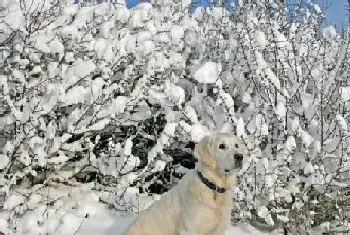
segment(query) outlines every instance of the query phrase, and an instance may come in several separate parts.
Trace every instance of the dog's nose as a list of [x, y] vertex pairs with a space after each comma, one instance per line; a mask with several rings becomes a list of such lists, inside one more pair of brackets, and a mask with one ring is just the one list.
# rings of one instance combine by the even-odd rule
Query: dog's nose
[[234, 159], [239, 162], [241, 162], [243, 159], [243, 154], [234, 154]]

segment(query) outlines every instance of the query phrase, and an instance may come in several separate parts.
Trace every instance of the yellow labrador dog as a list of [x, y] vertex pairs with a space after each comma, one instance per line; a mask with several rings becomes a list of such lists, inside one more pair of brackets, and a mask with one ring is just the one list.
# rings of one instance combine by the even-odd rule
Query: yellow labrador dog
[[245, 146], [239, 138], [231, 134], [215, 134], [217, 135], [206, 136], [196, 145], [194, 154], [198, 161], [196, 169], [190, 171], [181, 179], [180, 183], [154, 203], [146, 210], [138, 216], [134, 222], [127, 229], [122, 235], [223, 235], [226, 227], [229, 225], [231, 217], [231, 197], [230, 190], [236, 183], [236, 172], [242, 168]]

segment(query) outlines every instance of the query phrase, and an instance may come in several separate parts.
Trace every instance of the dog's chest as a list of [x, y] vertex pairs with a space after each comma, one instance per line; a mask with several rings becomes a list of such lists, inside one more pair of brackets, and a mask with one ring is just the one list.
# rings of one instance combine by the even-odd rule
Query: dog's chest
[[229, 193], [221, 194], [215, 194], [211, 190], [210, 193], [205, 193], [201, 196], [206, 195], [200, 199], [201, 203], [206, 206], [206, 211], [208, 212], [207, 216], [203, 216], [203, 220], [200, 222], [200, 226], [204, 226], [203, 235], [223, 235], [225, 230], [229, 224], [231, 219], [231, 197]]
[[194, 201], [187, 207], [183, 209], [186, 211], [192, 211], [193, 216], [196, 216], [193, 222], [193, 226], [200, 228], [202, 235], [223, 235], [225, 229], [229, 224], [231, 218], [231, 214], [232, 202], [231, 195], [229, 191], [222, 193], [216, 192], [209, 188], [201, 182], [199, 178], [194, 175], [196, 177], [190, 177], [186, 179], [189, 181], [184, 181], [186, 188], [185, 193], [183, 198], [190, 198]]
[[223, 217], [227, 218], [231, 213], [232, 204], [231, 200], [231, 196], [229, 193], [223, 194], [213, 193], [212, 199], [216, 209], [217, 214], [221, 216], [219, 217]]

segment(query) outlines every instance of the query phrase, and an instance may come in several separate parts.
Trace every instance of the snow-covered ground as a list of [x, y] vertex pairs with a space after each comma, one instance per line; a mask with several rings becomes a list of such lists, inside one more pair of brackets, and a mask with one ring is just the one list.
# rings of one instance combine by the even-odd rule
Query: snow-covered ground
[[[130, 215], [125, 215], [117, 213], [112, 212], [108, 212], [105, 214], [100, 216], [87, 219], [82, 225], [77, 235], [94, 235], [98, 234], [103, 235], [101, 234], [108, 235], [118, 235], [122, 233], [129, 223], [131, 223], [134, 217]], [[262, 235], [265, 233], [262, 233], [250, 226], [245, 224], [240, 224], [234, 227], [233, 226], [228, 229], [225, 234], [228, 235]], [[54, 234], [57, 235], [64, 235], [62, 234]]]
[[[105, 203], [100, 202], [100, 198], [103, 194], [92, 191], [86, 187], [72, 187], [61, 185], [48, 189], [38, 190], [35, 194], [34, 192], [27, 202], [24, 197], [19, 194], [13, 194], [10, 200], [5, 204], [5, 208], [9, 210], [23, 211], [24, 207], [31, 210], [26, 213], [19, 219], [15, 221], [16, 233], [10, 233], [9, 226], [9, 214], [0, 210], [0, 231], [6, 234], [25, 235], [38, 235], [42, 234], [59, 235], [117, 235], [121, 234], [131, 222], [135, 219], [136, 215], [131, 213], [122, 212], [108, 209]], [[227, 235], [265, 235], [249, 225], [242, 223], [231, 227], [226, 232]], [[56, 202], [50, 206], [45, 205], [41, 200], [47, 198], [39, 195], [46, 196]], [[49, 195], [42, 194], [49, 191]]]

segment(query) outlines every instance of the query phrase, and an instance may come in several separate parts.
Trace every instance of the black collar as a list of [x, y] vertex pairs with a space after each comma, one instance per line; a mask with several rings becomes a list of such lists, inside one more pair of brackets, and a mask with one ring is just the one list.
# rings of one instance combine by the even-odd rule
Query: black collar
[[206, 178], [205, 178], [201, 172], [197, 170], [197, 173], [202, 182], [209, 188], [214, 191], [218, 193], [224, 193], [228, 190], [226, 188], [217, 186], [216, 184], [211, 182]]

